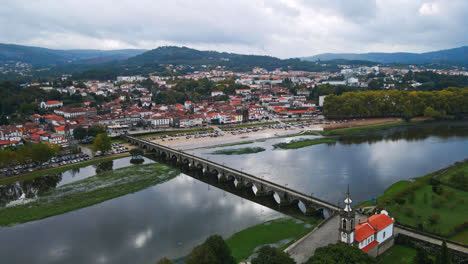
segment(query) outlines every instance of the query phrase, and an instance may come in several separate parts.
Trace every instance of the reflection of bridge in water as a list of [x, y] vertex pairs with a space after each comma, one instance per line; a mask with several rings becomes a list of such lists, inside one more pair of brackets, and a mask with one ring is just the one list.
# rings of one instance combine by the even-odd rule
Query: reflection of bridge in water
[[126, 135], [122, 135], [122, 138], [128, 142], [156, 155], [160, 159], [164, 161], [169, 162], [186, 170], [195, 172], [195, 175], [200, 175], [199, 180], [203, 181], [207, 183], [252, 201], [282, 212], [293, 215], [293, 211], [301, 210], [306, 215], [315, 215], [318, 211], [325, 215], [333, 215], [341, 209], [338, 206], [308, 195], [299, 192], [241, 171], [186, 153], [158, 144], [149, 141]]

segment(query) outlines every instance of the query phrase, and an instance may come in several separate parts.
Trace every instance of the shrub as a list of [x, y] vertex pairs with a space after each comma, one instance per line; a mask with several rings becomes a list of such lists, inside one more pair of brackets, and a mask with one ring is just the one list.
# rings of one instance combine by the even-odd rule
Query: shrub
[[404, 203], [407, 201], [401, 198], [397, 198], [396, 200], [395, 198], [395, 202], [400, 205], [406, 204]]
[[439, 195], [442, 194], [443, 190], [442, 186], [438, 184], [436, 185], [432, 185], [432, 191], [437, 194]]
[[448, 205], [449, 210], [450, 209], [453, 209], [458, 205], [456, 201], [451, 203]]
[[413, 216], [414, 213], [414, 209], [410, 206], [404, 206], [403, 208], [403, 212], [405, 215], [410, 217]]
[[428, 196], [426, 192], [425, 192], [423, 196], [423, 200], [424, 204], [427, 204], [428, 200]]
[[293, 264], [295, 263], [293, 259], [286, 253], [279, 249], [268, 246], [263, 246], [258, 252], [258, 256], [252, 260], [251, 264]]
[[455, 192], [452, 190], [445, 190], [443, 194], [444, 197], [448, 200], [454, 197], [455, 196]]
[[430, 224], [433, 225], [435, 225], [439, 223], [440, 219], [440, 214], [438, 213], [433, 213], [428, 219]]
[[415, 199], [415, 193], [414, 192], [410, 192], [409, 195], [409, 201], [410, 203], [414, 203]]
[[441, 204], [439, 199], [435, 199], [432, 201], [432, 205], [431, 205], [432, 207], [438, 209], [436, 208], [440, 208]]

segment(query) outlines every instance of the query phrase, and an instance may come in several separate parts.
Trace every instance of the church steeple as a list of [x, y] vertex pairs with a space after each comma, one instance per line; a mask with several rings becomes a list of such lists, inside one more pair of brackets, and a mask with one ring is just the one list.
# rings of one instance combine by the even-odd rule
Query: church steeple
[[352, 207], [351, 206], [352, 200], [350, 198], [349, 188], [349, 184], [348, 183], [346, 198], [344, 201], [345, 205], [344, 211], [346, 212], [350, 212], [352, 211]]
[[349, 244], [353, 244], [354, 240], [355, 222], [355, 213], [352, 208], [351, 205], [352, 201], [350, 197], [349, 186], [348, 184], [346, 195], [346, 197], [344, 201], [345, 205], [345, 208], [340, 211], [340, 220], [339, 233], [340, 235], [339, 240], [342, 242]]

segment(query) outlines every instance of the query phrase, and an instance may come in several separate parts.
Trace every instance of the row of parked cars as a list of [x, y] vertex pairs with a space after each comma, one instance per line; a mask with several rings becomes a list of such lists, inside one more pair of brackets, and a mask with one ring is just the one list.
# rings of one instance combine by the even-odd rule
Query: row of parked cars
[[105, 155], [116, 154], [124, 153], [129, 151], [129, 148], [124, 146], [124, 145], [117, 143], [112, 143], [112, 149], [109, 151], [105, 153], [100, 152], [102, 151], [97, 151], [94, 155], [94, 157], [105, 156]]
[[85, 154], [77, 154], [75, 155], [69, 155], [58, 157], [54, 157], [47, 161], [42, 163], [38, 162], [34, 162], [27, 164], [22, 165], [18, 165], [14, 167], [7, 168], [3, 168], [1, 171], [2, 176], [6, 176], [7, 177], [17, 175], [42, 169], [59, 167], [65, 165], [72, 164], [88, 160], [90, 159], [89, 155]]

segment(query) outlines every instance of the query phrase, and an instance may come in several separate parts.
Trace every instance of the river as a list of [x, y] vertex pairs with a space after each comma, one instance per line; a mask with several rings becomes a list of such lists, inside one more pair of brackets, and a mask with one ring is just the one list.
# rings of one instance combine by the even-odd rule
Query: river
[[[226, 237], [248, 227], [283, 215], [270, 209], [228, 193], [181, 173], [174, 179], [141, 191], [68, 213], [11, 227], [0, 228], [0, 263], [154, 263], [160, 257], [178, 258], [187, 254], [192, 247], [202, 242], [207, 236], [217, 233]], [[341, 202], [346, 186], [350, 185], [351, 197], [355, 203], [380, 195], [389, 185], [399, 180], [406, 180], [410, 177], [418, 177], [468, 157], [468, 134], [466, 125], [457, 127], [445, 123], [441, 124], [392, 129], [370, 136], [349, 138], [333, 144], [322, 144], [294, 150], [273, 149], [273, 145], [279, 142], [286, 142], [298, 138], [281, 138], [245, 145], [208, 149], [197, 149], [189, 152], [234, 167], [305, 193], [310, 194], [334, 203]], [[52, 187], [94, 175], [96, 166], [81, 169], [64, 173], [52, 181]], [[247, 147], [265, 147], [265, 152], [239, 155], [213, 155], [209, 153], [221, 149]], [[103, 170], [115, 169], [129, 164], [128, 158], [97, 166]]]

